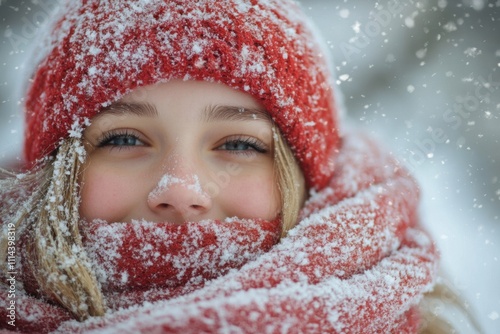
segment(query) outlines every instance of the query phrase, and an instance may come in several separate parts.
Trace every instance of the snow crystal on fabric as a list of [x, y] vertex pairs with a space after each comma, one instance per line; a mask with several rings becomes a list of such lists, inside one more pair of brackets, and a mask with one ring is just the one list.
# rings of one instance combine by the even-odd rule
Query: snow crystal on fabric
[[105, 289], [113, 291], [130, 290], [136, 288], [150, 288], [155, 286], [175, 287], [189, 283], [196, 283], [219, 276], [232, 268], [238, 268], [248, 261], [256, 258], [272, 246], [279, 236], [279, 222], [263, 222], [240, 219], [238, 223], [234, 222], [230, 223], [209, 220], [181, 225], [166, 223], [155, 223], [144, 221], [135, 221], [131, 223], [109, 223], [102, 221], [96, 221], [89, 223], [82, 223], [82, 232], [86, 249], [96, 270], [98, 279]]

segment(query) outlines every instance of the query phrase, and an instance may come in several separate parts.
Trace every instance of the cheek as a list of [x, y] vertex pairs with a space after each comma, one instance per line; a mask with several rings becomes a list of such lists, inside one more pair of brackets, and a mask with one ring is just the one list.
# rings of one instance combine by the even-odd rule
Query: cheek
[[215, 198], [216, 201], [219, 200], [221, 205], [225, 210], [228, 217], [236, 216], [242, 218], [259, 218], [269, 220], [274, 219], [280, 211], [280, 198], [277, 186], [273, 177], [234, 177], [231, 181], [226, 189], [222, 190], [219, 199]]
[[134, 198], [132, 189], [134, 189], [133, 178], [129, 178], [112, 171], [95, 168], [88, 168], [84, 173], [82, 184], [80, 211], [80, 216], [88, 220], [98, 219], [102, 219], [109, 222], [121, 221], [125, 218], [133, 203], [138, 198]]

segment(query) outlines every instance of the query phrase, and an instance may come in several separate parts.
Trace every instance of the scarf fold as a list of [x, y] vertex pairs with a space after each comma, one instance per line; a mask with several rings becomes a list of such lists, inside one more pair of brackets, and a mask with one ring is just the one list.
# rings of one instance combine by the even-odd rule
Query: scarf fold
[[[438, 256], [433, 243], [418, 221], [419, 192], [416, 183], [398, 163], [367, 136], [357, 132], [344, 136], [342, 147], [335, 161], [336, 173], [326, 188], [312, 195], [303, 208], [298, 225], [278, 242], [280, 222], [229, 219], [221, 222], [207, 221], [176, 226], [143, 222], [105, 224], [101, 222], [83, 223], [81, 229], [85, 248], [100, 283], [110, 311], [103, 317], [90, 319], [81, 323], [71, 319], [66, 312], [55, 306], [28, 296], [18, 296], [19, 306], [25, 309], [17, 320], [25, 326], [16, 328], [25, 331], [36, 327], [59, 332], [98, 332], [105, 329], [107, 333], [198, 333], [202, 332], [257, 333], [415, 333], [419, 325], [418, 304], [425, 293], [431, 290], [437, 273]], [[29, 312], [35, 309], [41, 311], [34, 315]], [[50, 315], [49, 322], [43, 315]]]
[[230, 269], [237, 269], [268, 251], [278, 242], [281, 231], [280, 219], [271, 221], [259, 220], [238, 220], [234, 218], [223, 221], [206, 220], [199, 222], [190, 222], [180, 225], [168, 223], [154, 223], [143, 221], [135, 221], [131, 223], [110, 223], [96, 221], [82, 224], [83, 243], [102, 288], [106, 292], [107, 305], [111, 310], [136, 305], [144, 302], [176, 297], [199, 288], [206, 282], [227, 273]]

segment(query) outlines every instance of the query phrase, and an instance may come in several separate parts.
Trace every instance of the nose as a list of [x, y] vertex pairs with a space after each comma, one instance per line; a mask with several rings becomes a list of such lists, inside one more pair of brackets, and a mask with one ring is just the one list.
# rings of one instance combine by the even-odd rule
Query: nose
[[169, 222], [180, 224], [189, 221], [195, 221], [200, 220], [201, 216], [209, 211], [212, 206], [212, 200], [208, 194], [202, 190], [198, 175], [190, 174], [180, 175], [179, 173], [173, 174], [168, 173], [163, 175], [157, 185], [148, 196], [148, 204], [151, 210], [159, 217]]

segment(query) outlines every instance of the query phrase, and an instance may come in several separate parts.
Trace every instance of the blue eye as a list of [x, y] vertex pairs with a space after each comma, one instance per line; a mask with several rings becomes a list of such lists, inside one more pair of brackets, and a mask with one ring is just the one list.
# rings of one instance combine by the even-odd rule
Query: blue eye
[[267, 153], [268, 151], [267, 147], [262, 143], [255, 139], [251, 138], [240, 138], [238, 139], [229, 139], [224, 142], [224, 144], [218, 147], [218, 150], [222, 150], [231, 151], [235, 153], [238, 153], [251, 151], [255, 151], [259, 153]]
[[121, 147], [142, 146], [146, 145], [135, 135], [127, 132], [123, 133], [119, 133], [111, 132], [110, 133], [106, 133], [103, 137], [99, 142], [97, 146], [100, 147], [110, 146], [113, 147]]

